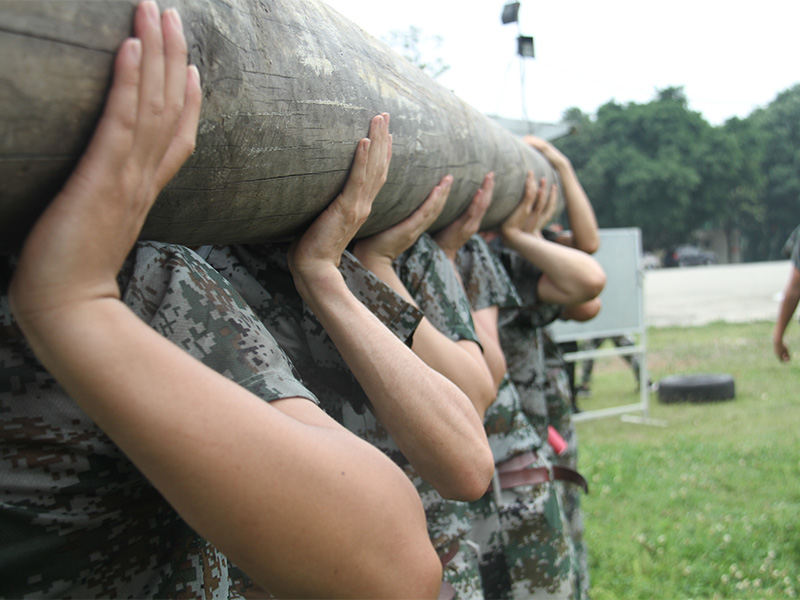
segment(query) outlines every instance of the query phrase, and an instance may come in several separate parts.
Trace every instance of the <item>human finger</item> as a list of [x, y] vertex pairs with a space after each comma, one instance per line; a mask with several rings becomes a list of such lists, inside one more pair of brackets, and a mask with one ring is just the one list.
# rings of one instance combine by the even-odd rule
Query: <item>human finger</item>
[[374, 117], [371, 123], [369, 135], [371, 142], [367, 168], [367, 192], [370, 203], [377, 195], [387, 179], [389, 162], [391, 157], [391, 137], [389, 133], [389, 113], [383, 113]]
[[425, 201], [415, 212], [415, 214], [419, 213], [419, 222], [420, 232], [427, 230], [430, 225], [438, 218], [447, 202], [452, 186], [453, 179], [452, 175], [446, 175], [433, 189]]
[[139, 164], [149, 164], [154, 160], [160, 161], [161, 155], [157, 153], [164, 150], [153, 146], [162, 127], [162, 118], [165, 108], [165, 99], [164, 95], [165, 77], [164, 44], [159, 10], [154, 0], [144, 0], [137, 9], [134, 22], [134, 32], [141, 41], [143, 49], [135, 144], [134, 149], [135, 157]]
[[196, 67], [193, 65], [186, 68], [187, 72], [183, 110], [175, 133], [172, 137], [171, 142], [159, 167], [156, 178], [156, 184], [159, 189], [163, 188], [192, 154], [196, 145], [196, 140], [202, 100], [202, 93], [199, 73]]
[[119, 168], [127, 160], [134, 138], [138, 109], [139, 87], [141, 75], [142, 45], [138, 38], [129, 38], [122, 43], [116, 57], [112, 84], [105, 105], [103, 115], [81, 162], [102, 165], [107, 164], [113, 168]]
[[513, 229], [523, 229], [530, 213], [534, 201], [536, 196], [536, 185], [533, 171], [527, 171], [526, 178], [522, 198], [515, 208], [504, 222], [501, 228], [506, 230]]
[[[549, 192], [537, 224], [536, 227], [540, 229], [553, 219], [557, 207], [558, 199], [558, 189], [557, 184], [553, 183], [549, 188]], [[545, 188], [544, 178], [543, 180], [542, 190]]]
[[495, 184], [495, 176], [494, 172], [490, 172], [485, 177], [482, 185], [479, 190], [480, 196], [475, 198], [470, 209], [470, 227], [477, 231], [492, 201]]
[[164, 112], [162, 118], [162, 126], [161, 143], [167, 142], [163, 145], [164, 151], [169, 146], [172, 134], [181, 119], [186, 98], [186, 84], [188, 75], [187, 64], [187, 46], [183, 31], [183, 26], [178, 12], [172, 8], [167, 10], [161, 15], [162, 35], [164, 50]]

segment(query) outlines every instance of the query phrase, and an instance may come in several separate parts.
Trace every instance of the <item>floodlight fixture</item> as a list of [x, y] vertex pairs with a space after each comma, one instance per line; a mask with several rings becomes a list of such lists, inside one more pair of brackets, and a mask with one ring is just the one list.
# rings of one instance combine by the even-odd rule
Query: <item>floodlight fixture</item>
[[529, 58], [535, 58], [534, 49], [534, 38], [531, 36], [524, 36], [520, 35], [517, 39], [518, 43], [518, 52], [519, 56]]
[[502, 24], [506, 24], [513, 23], [518, 21], [518, 15], [520, 6], [520, 2], [510, 2], [504, 6], [501, 17]]

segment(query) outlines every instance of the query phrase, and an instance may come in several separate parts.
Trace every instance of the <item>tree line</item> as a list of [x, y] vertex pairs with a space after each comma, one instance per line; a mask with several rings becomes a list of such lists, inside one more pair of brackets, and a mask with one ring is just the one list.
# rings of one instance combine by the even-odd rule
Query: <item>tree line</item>
[[800, 83], [780, 93], [767, 107], [758, 109], [745, 118], [732, 118], [720, 126], [711, 126], [700, 113], [690, 110], [682, 86], [660, 89], [653, 100], [645, 104], [608, 102], [592, 117], [575, 108], [566, 110], [564, 120], [575, 124], [574, 133], [553, 143], [570, 158], [594, 206], [600, 227], [640, 227], [645, 250], [657, 252], [673, 245], [690, 242], [698, 230], [717, 230], [723, 232], [730, 252], [746, 262], [781, 259], [782, 243], [800, 222]]

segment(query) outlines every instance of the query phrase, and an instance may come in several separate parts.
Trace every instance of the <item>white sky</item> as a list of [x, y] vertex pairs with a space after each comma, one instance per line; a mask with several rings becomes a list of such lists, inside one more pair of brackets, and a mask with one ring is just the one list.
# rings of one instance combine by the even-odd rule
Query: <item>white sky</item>
[[[699, 112], [714, 126], [733, 116], [746, 117], [756, 108], [766, 106], [780, 92], [800, 81], [800, 0], [760, 0], [756, 2], [709, 0], [677, 0], [654, 2], [646, 0], [521, 0], [520, 23], [503, 25], [499, 19], [506, 0], [325, 0], [327, 4], [379, 39], [392, 30], [406, 30], [413, 25], [420, 28], [423, 36], [440, 36], [444, 39], [438, 50], [427, 58], [441, 57], [451, 68], [437, 81], [483, 113], [543, 122], [559, 122], [564, 110], [574, 105], [590, 115], [608, 101], [645, 103], [653, 99], [657, 89], [683, 85], [691, 109]], [[515, 52], [518, 33], [535, 37], [536, 58], [522, 61]], [[525, 112], [520, 84], [525, 76]]]

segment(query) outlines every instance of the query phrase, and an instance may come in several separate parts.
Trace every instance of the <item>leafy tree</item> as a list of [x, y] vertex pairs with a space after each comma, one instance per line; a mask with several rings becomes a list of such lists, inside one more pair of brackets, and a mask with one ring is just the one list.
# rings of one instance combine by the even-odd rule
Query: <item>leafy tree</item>
[[763, 223], [765, 258], [774, 259], [781, 258], [780, 251], [785, 240], [794, 227], [800, 222], [800, 83], [781, 93], [764, 109], [758, 110], [749, 117], [751, 127], [756, 131], [763, 148], [760, 165], [763, 176], [763, 204], [765, 213]]
[[[570, 157], [582, 182], [593, 201], [601, 227], [641, 227], [645, 248], [654, 249], [686, 240], [692, 231], [706, 222], [714, 210], [700, 192], [709, 166], [705, 154], [709, 145], [712, 128], [699, 114], [688, 109], [686, 98], [681, 88], [667, 88], [658, 92], [654, 100], [646, 104], [609, 102], [598, 109], [596, 120], [588, 123], [584, 120], [577, 136], [556, 142], [560, 149]], [[573, 112], [572, 117], [581, 116]]]
[[[726, 233], [729, 255], [733, 256], [736, 250], [742, 251], [742, 256], [748, 260], [761, 260], [766, 258], [768, 251], [760, 242], [766, 214], [766, 209], [763, 200], [763, 178], [761, 168], [763, 149], [763, 134], [753, 126], [752, 120], [734, 118], [727, 121], [724, 126], [713, 130], [715, 142], [709, 155], [715, 164], [709, 170], [709, 179], [703, 193], [714, 195], [719, 201], [715, 203], [715, 212], [712, 216], [713, 223]], [[738, 248], [741, 233], [747, 243], [745, 248]]]
[[722, 230], [726, 235], [730, 251], [734, 251], [742, 238], [742, 254], [748, 260], [778, 259], [785, 239], [800, 220], [800, 84], [778, 94], [773, 102], [744, 119], [734, 118], [719, 127], [710, 126], [700, 114], [689, 110], [683, 88], [671, 87], [658, 91], [650, 103], [622, 105], [612, 101], [600, 107], [594, 119], [574, 107], [564, 113], [564, 119], [576, 125], [578, 133], [557, 141], [556, 145], [571, 159], [585, 188], [592, 199], [601, 227], [638, 227], [642, 229], [644, 248], [655, 250], [690, 240], [693, 232], [700, 228]]

